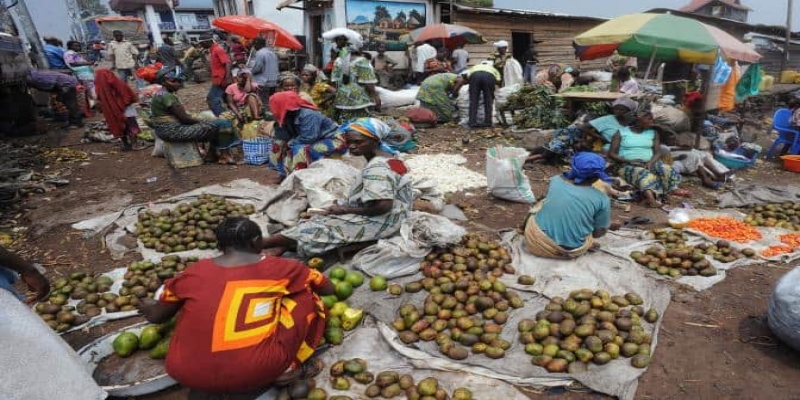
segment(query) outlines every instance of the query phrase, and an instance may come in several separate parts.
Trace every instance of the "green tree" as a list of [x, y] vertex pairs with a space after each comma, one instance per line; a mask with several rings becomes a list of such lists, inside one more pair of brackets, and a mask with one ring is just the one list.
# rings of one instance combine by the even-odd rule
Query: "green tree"
[[409, 13], [408, 17], [409, 21], [410, 19], [414, 19], [418, 22], [424, 25], [426, 21], [424, 17], [415, 9], [412, 9]]
[[381, 19], [387, 18], [391, 18], [391, 15], [388, 10], [385, 6], [376, 6], [374, 16], [375, 14], [374, 23], [377, 25]]
[[77, 0], [77, 4], [80, 11], [81, 18], [84, 18], [96, 15], [106, 15], [110, 13], [106, 5], [102, 4], [99, 0]]
[[397, 20], [406, 21], [407, 19], [407, 17], [404, 11], [402, 11], [402, 10], [398, 12], [395, 18]]

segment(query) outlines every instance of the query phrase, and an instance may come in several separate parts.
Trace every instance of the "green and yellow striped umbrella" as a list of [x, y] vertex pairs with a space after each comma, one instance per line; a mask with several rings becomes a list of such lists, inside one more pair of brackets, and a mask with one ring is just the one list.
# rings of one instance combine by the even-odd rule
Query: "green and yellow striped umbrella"
[[582, 61], [611, 56], [616, 51], [623, 55], [664, 60], [678, 60], [689, 63], [712, 64], [719, 50], [725, 58], [749, 62], [756, 62], [762, 57], [750, 47], [722, 30], [693, 19], [666, 14], [642, 13], [627, 15], [612, 19], [576, 37], [573, 42], [578, 56]]

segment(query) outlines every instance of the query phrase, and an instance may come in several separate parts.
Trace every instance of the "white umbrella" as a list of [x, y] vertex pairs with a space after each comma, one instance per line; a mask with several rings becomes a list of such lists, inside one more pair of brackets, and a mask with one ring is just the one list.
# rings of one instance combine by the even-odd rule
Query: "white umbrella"
[[363, 44], [363, 39], [362, 35], [357, 32], [347, 28], [334, 28], [322, 34], [323, 39], [333, 41], [337, 37], [341, 36], [345, 36], [351, 44], [357, 48], [361, 48]]

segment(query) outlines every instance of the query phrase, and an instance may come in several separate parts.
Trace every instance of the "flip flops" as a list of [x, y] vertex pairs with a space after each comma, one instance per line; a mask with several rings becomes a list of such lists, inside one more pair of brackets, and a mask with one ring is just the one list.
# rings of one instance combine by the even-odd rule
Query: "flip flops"
[[624, 227], [628, 227], [638, 225], [645, 225], [650, 224], [653, 222], [649, 218], [638, 216], [625, 221], [622, 225]]

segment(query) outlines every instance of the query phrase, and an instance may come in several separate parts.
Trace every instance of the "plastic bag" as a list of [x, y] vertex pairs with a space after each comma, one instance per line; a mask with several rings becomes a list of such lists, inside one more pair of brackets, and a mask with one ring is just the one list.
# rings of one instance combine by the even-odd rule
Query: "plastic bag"
[[532, 204], [536, 201], [529, 182], [522, 170], [522, 166], [529, 153], [523, 148], [497, 146], [488, 149], [486, 155], [486, 172], [488, 183], [488, 189], [493, 196], [511, 201]]
[[712, 77], [713, 84], [718, 85], [722, 85], [726, 83], [730, 77], [732, 72], [732, 68], [724, 59], [721, 55], [721, 52], [718, 52], [714, 66]]
[[767, 321], [770, 328], [775, 335], [783, 342], [796, 350], [800, 350], [800, 267], [796, 267], [783, 276], [777, 283], [774, 291], [769, 303], [767, 313]]
[[164, 141], [157, 137], [155, 137], [155, 141], [153, 150], [151, 156], [154, 157], [158, 157], [162, 158], [165, 157], [165, 148]]

